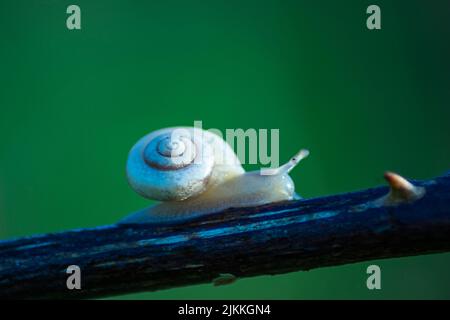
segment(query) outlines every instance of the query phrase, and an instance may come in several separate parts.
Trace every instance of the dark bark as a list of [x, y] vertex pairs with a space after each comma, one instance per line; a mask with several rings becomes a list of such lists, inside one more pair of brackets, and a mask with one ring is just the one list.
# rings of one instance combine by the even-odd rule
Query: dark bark
[[[375, 206], [370, 203], [388, 193], [388, 187], [380, 187], [357, 192], [306, 200], [295, 201], [252, 208], [233, 209], [180, 224], [152, 225], [114, 225], [0, 241], [0, 298], [92, 298], [143, 291], [150, 291], [209, 282], [223, 273], [230, 273], [239, 278], [268, 274], [275, 274], [377, 259], [450, 251], [450, 174], [435, 179], [415, 183], [426, 188], [426, 195], [417, 201], [396, 206]], [[68, 290], [66, 286], [68, 265], [77, 265], [81, 268], [82, 290]]]

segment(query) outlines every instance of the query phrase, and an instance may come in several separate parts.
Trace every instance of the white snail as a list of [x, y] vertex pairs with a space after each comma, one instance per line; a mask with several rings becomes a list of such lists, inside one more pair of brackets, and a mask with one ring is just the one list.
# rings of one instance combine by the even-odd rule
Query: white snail
[[259, 171], [245, 172], [237, 157], [230, 146], [216, 134], [198, 128], [186, 127], [173, 127], [155, 131], [141, 138], [132, 148], [129, 154], [126, 168], [129, 184], [135, 191], [144, 197], [161, 201], [160, 203], [125, 217], [119, 223], [149, 223], [178, 221], [216, 212], [233, 207], [244, 207], [261, 205], [281, 201], [295, 199], [294, 183], [287, 173], [296, 166], [299, 161], [308, 155], [308, 151], [303, 149], [298, 153], [287, 163], [275, 169], [269, 169], [263, 174]]

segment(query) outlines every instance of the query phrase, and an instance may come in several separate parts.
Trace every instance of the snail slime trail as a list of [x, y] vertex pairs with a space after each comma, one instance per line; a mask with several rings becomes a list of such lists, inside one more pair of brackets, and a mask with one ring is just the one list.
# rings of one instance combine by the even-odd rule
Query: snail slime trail
[[308, 156], [309, 151], [302, 149], [286, 163], [277, 168], [245, 172], [238, 158], [229, 144], [216, 134], [195, 127], [172, 127], [158, 130], [150, 133], [140, 139], [131, 149], [129, 153], [126, 168], [127, 179], [130, 185], [137, 193], [146, 198], [161, 202], [125, 217], [119, 223], [125, 224], [173, 222], [183, 221], [211, 213], [216, 213], [231, 207], [248, 207], [289, 200], [296, 198], [294, 182], [288, 174], [301, 160]]

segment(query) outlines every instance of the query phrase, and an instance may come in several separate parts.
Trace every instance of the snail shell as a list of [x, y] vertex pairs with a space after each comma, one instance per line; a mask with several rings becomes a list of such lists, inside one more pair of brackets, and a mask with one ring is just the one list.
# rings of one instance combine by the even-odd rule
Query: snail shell
[[135, 191], [146, 198], [164, 201], [181, 201], [198, 195], [204, 191], [208, 185], [212, 186], [224, 179], [244, 173], [244, 171], [231, 147], [215, 134], [197, 128], [179, 127], [163, 129], [150, 133], [139, 140], [130, 151], [127, 163], [127, 177], [130, 185]]
[[236, 155], [228, 144], [215, 134], [198, 128], [186, 127], [173, 127], [158, 130], [148, 134], [139, 140], [131, 149], [128, 157], [126, 169], [129, 183], [132, 188], [143, 197], [161, 201], [160, 203], [125, 217], [119, 223], [134, 223], [167, 222], [187, 219], [233, 207], [240, 207], [260, 205], [285, 200], [292, 200], [295, 195], [294, 184], [288, 173], [298, 162], [308, 154], [307, 150], [302, 150], [286, 164], [278, 168], [269, 170], [269, 174], [261, 175], [260, 171], [245, 172]]

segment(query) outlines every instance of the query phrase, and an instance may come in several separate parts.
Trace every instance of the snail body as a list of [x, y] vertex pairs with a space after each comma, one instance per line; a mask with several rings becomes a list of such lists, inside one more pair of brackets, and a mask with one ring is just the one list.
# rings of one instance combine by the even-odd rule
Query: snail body
[[144, 197], [162, 202], [132, 214], [122, 219], [119, 223], [151, 223], [181, 221], [212, 213], [218, 212], [231, 207], [247, 207], [294, 199], [296, 195], [294, 184], [288, 173], [302, 159], [308, 155], [308, 150], [302, 150], [287, 163], [275, 169], [267, 169], [262, 175], [260, 171], [245, 172], [237, 157], [230, 146], [216, 134], [198, 128], [184, 127], [172, 127], [155, 131], [141, 138], [131, 149], [127, 161], [127, 178], [130, 185], [135, 191]]

